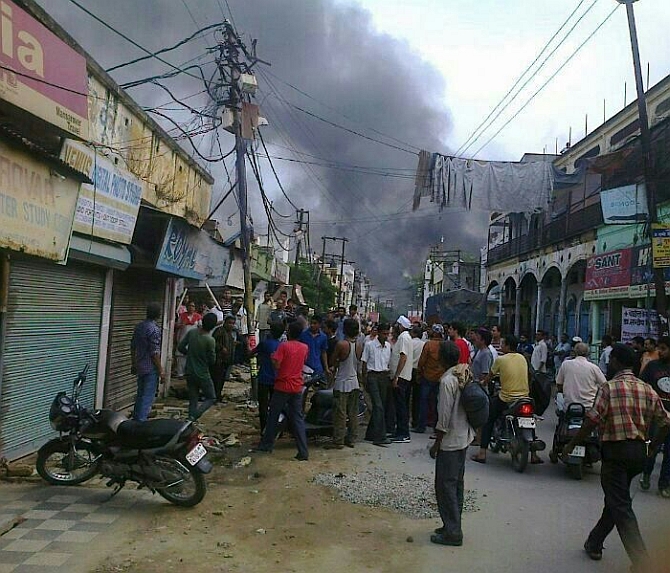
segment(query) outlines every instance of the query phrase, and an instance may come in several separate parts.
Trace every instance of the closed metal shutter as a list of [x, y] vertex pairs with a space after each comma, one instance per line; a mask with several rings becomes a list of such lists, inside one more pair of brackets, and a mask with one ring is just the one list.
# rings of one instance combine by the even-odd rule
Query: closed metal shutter
[[137, 385], [137, 377], [131, 374], [131, 363], [130, 344], [135, 326], [146, 318], [146, 307], [149, 302], [158, 302], [162, 307], [165, 294], [165, 276], [150, 271], [128, 270], [124, 272], [114, 270], [114, 280], [112, 290], [112, 307], [111, 316], [109, 354], [105, 387], [104, 408], [120, 410], [134, 404]]
[[7, 324], [3, 361], [4, 365], [0, 406], [0, 456], [14, 459], [33, 452], [54, 435], [48, 420], [49, 407], [55, 394], [60, 391], [71, 392], [72, 382], [85, 365], [89, 364], [89, 372], [82, 396], [82, 403], [89, 408], [94, 406], [104, 283], [104, 270], [72, 262], [65, 266], [33, 260], [13, 260], [11, 264]]

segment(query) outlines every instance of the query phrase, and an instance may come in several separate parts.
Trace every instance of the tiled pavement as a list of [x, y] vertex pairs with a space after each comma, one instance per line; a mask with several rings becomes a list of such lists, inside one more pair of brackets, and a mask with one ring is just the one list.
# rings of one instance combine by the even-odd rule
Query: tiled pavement
[[[26, 487], [0, 486], [0, 526], [9, 522], [18, 522], [13, 528], [3, 527], [0, 532], [7, 530], [0, 538], [0, 573], [39, 573], [72, 572], [77, 567], [78, 557], [87, 552], [87, 545], [101, 541], [102, 534], [111, 529], [114, 523], [138, 504], [137, 492], [125, 490], [110, 500], [111, 490], [86, 487], [57, 487], [40, 485]], [[151, 495], [144, 491], [142, 496], [148, 496], [148, 501], [153, 500]]]

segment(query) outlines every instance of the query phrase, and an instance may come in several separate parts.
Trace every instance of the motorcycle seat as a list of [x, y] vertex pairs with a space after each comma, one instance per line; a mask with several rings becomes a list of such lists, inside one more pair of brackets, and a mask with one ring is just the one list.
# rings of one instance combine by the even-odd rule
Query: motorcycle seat
[[317, 390], [313, 395], [311, 399], [312, 405], [318, 407], [332, 407], [333, 401], [333, 389], [323, 389], [321, 390]]
[[142, 422], [133, 420], [128, 420], [121, 423], [117, 429], [117, 434], [123, 446], [138, 449], [145, 449], [158, 448], [167, 444], [184, 426], [184, 422], [179, 420], [165, 419], [159, 419]]

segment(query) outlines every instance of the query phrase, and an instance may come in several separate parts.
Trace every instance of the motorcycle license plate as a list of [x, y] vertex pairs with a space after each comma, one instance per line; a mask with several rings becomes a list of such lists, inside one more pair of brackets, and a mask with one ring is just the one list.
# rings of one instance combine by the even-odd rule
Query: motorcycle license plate
[[528, 428], [532, 429], [536, 428], [536, 422], [534, 418], [518, 418], [518, 426], [521, 428]]
[[197, 445], [186, 454], [186, 459], [190, 465], [194, 466], [207, 454], [207, 450], [205, 448], [202, 444], [198, 443]]
[[586, 451], [585, 446], [575, 446], [573, 450], [570, 455], [570, 456], [579, 457], [581, 458], [585, 457]]

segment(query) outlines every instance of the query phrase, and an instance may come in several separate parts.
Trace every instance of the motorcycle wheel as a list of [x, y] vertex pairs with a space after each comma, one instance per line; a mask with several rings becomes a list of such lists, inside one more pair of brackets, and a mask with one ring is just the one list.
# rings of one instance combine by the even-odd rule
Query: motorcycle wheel
[[[161, 488], [156, 488], [157, 493], [172, 504], [183, 507], [192, 507], [201, 502], [206, 493], [206, 482], [203, 474], [186, 462], [177, 462], [177, 460], [166, 460], [164, 459], [159, 461], [165, 468], [179, 476], [177, 482], [167, 487]], [[167, 466], [169, 462], [169, 469]]]
[[530, 446], [528, 442], [521, 439], [515, 438], [512, 443], [510, 449], [510, 453], [514, 470], [519, 473], [523, 473], [525, 470], [528, 464], [530, 452]]
[[100, 456], [91, 451], [89, 444], [83, 442], [79, 443], [74, 447], [69, 441], [57, 440], [52, 440], [39, 449], [36, 464], [36, 468], [40, 476], [47, 482], [53, 485], [77, 485], [85, 482], [93, 477], [99, 472]]
[[497, 438], [493, 438], [490, 443], [489, 445], [490, 449], [493, 453], [499, 453], [501, 449], [501, 446], [499, 441]]
[[567, 469], [568, 467], [568, 472], [571, 477], [576, 480], [581, 480], [583, 476], [583, 464], [568, 464]]

